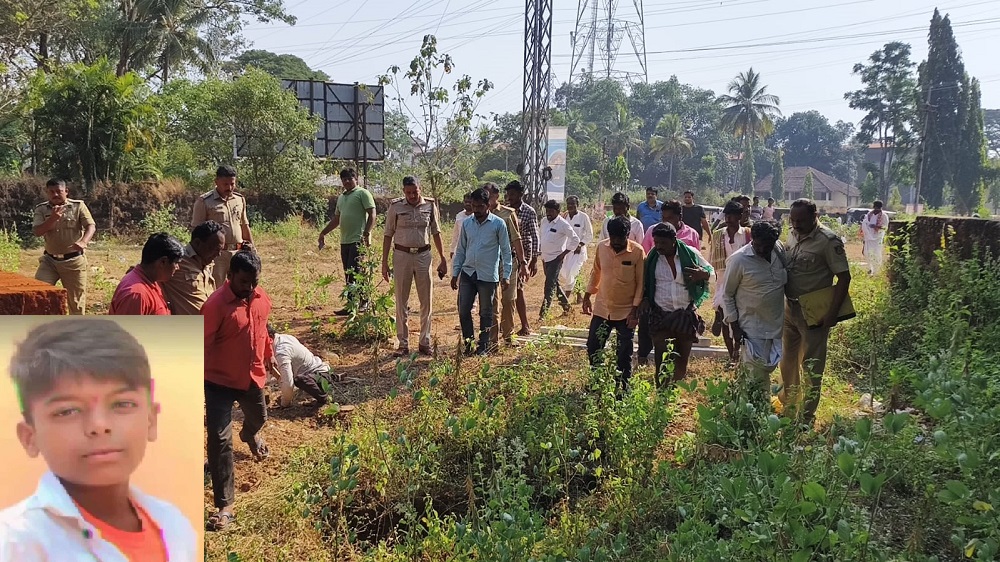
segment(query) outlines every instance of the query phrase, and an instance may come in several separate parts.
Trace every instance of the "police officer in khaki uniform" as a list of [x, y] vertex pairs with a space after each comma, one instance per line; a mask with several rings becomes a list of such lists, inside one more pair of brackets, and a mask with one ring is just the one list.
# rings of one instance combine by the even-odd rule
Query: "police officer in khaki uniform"
[[[816, 204], [808, 199], [799, 199], [792, 203], [789, 214], [792, 231], [787, 252], [788, 281], [785, 289], [786, 299], [782, 339], [783, 353], [780, 363], [783, 388], [778, 400], [788, 409], [789, 402], [798, 400], [801, 372], [805, 372], [808, 380], [804, 384], [805, 395], [802, 410], [802, 421], [811, 426], [819, 403], [822, 378], [826, 363], [827, 345], [830, 330], [837, 322], [837, 315], [848, 294], [851, 277], [843, 241], [837, 234], [819, 223]], [[832, 286], [835, 276], [837, 280], [830, 309], [819, 327], [809, 329], [798, 300], [800, 296]]]
[[237, 171], [232, 166], [224, 165], [217, 169], [214, 189], [200, 196], [194, 203], [191, 224], [192, 229], [210, 219], [224, 226], [226, 242], [223, 249], [215, 260], [213, 274], [216, 287], [222, 287], [226, 281], [231, 258], [244, 244], [252, 247], [253, 243], [247, 215], [246, 199], [240, 194], [235, 192]]
[[35, 279], [54, 285], [60, 280], [67, 292], [70, 315], [85, 315], [88, 263], [84, 252], [96, 230], [96, 224], [84, 201], [69, 199], [65, 182], [51, 178], [46, 185], [47, 202], [37, 205], [34, 210], [32, 234], [44, 237], [45, 248], [35, 275]]
[[441, 258], [437, 271], [440, 278], [444, 278], [448, 270], [440, 233], [440, 216], [438, 207], [434, 199], [422, 197], [418, 179], [407, 175], [403, 180], [404, 198], [393, 200], [387, 211], [382, 253], [382, 278], [388, 282], [390, 278], [388, 260], [390, 247], [393, 247], [393, 264], [392, 275], [395, 279], [396, 326], [398, 342], [397, 356], [408, 355], [408, 302], [411, 286], [415, 279], [420, 309], [420, 330], [419, 351], [423, 356], [432, 354], [430, 335], [431, 329], [432, 288], [431, 271], [432, 260], [431, 247], [431, 237]]

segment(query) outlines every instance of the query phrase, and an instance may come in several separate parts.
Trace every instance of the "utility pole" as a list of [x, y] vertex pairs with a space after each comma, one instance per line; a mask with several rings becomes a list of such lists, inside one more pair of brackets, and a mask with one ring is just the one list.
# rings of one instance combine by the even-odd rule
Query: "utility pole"
[[545, 192], [545, 180], [544, 175], [548, 154], [547, 129], [551, 90], [552, 19], [552, 0], [525, 0], [525, 43], [522, 130], [525, 160], [518, 171], [522, 178], [522, 182], [527, 201], [537, 208]]

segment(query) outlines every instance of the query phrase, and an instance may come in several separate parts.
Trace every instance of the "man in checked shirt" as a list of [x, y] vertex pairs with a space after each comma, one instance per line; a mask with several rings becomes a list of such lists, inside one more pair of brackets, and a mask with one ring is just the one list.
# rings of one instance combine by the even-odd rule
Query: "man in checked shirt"
[[[533, 277], [538, 273], [537, 262], [539, 250], [538, 217], [534, 209], [523, 201], [523, 186], [516, 180], [506, 184], [505, 192], [508, 205], [517, 211], [518, 220], [525, 259], [529, 263], [528, 270], [528, 277]], [[516, 307], [521, 324], [521, 328], [518, 332], [518, 336], [527, 336], [531, 334], [524, 295], [524, 285], [528, 280], [523, 276], [519, 276], [517, 290]]]

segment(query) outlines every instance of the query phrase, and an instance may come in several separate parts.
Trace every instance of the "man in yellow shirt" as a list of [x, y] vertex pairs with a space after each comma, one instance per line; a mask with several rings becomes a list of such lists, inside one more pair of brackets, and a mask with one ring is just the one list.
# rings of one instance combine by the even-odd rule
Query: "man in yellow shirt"
[[[607, 228], [609, 238], [598, 243], [590, 282], [583, 300], [583, 314], [594, 315], [590, 324], [587, 345], [588, 356], [592, 367], [600, 363], [603, 350], [612, 329], [617, 332], [617, 368], [620, 373], [617, 381], [617, 393], [620, 398], [627, 390], [632, 368], [633, 338], [635, 328], [638, 322], [637, 311], [643, 297], [644, 254], [641, 244], [629, 239], [630, 222], [628, 217], [618, 216], [608, 221]], [[596, 295], [596, 299], [591, 304], [591, 295]]]

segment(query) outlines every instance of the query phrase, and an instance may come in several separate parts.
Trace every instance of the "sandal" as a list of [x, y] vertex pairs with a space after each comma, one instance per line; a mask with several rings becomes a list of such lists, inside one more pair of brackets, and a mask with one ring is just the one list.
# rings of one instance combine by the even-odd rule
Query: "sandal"
[[231, 512], [221, 511], [209, 517], [206, 523], [206, 530], [211, 531], [219, 531], [223, 530], [236, 520], [236, 515]]
[[270, 453], [269, 448], [264, 440], [258, 436], [255, 435], [254, 442], [248, 444], [255, 460], [259, 462], [268, 458]]

